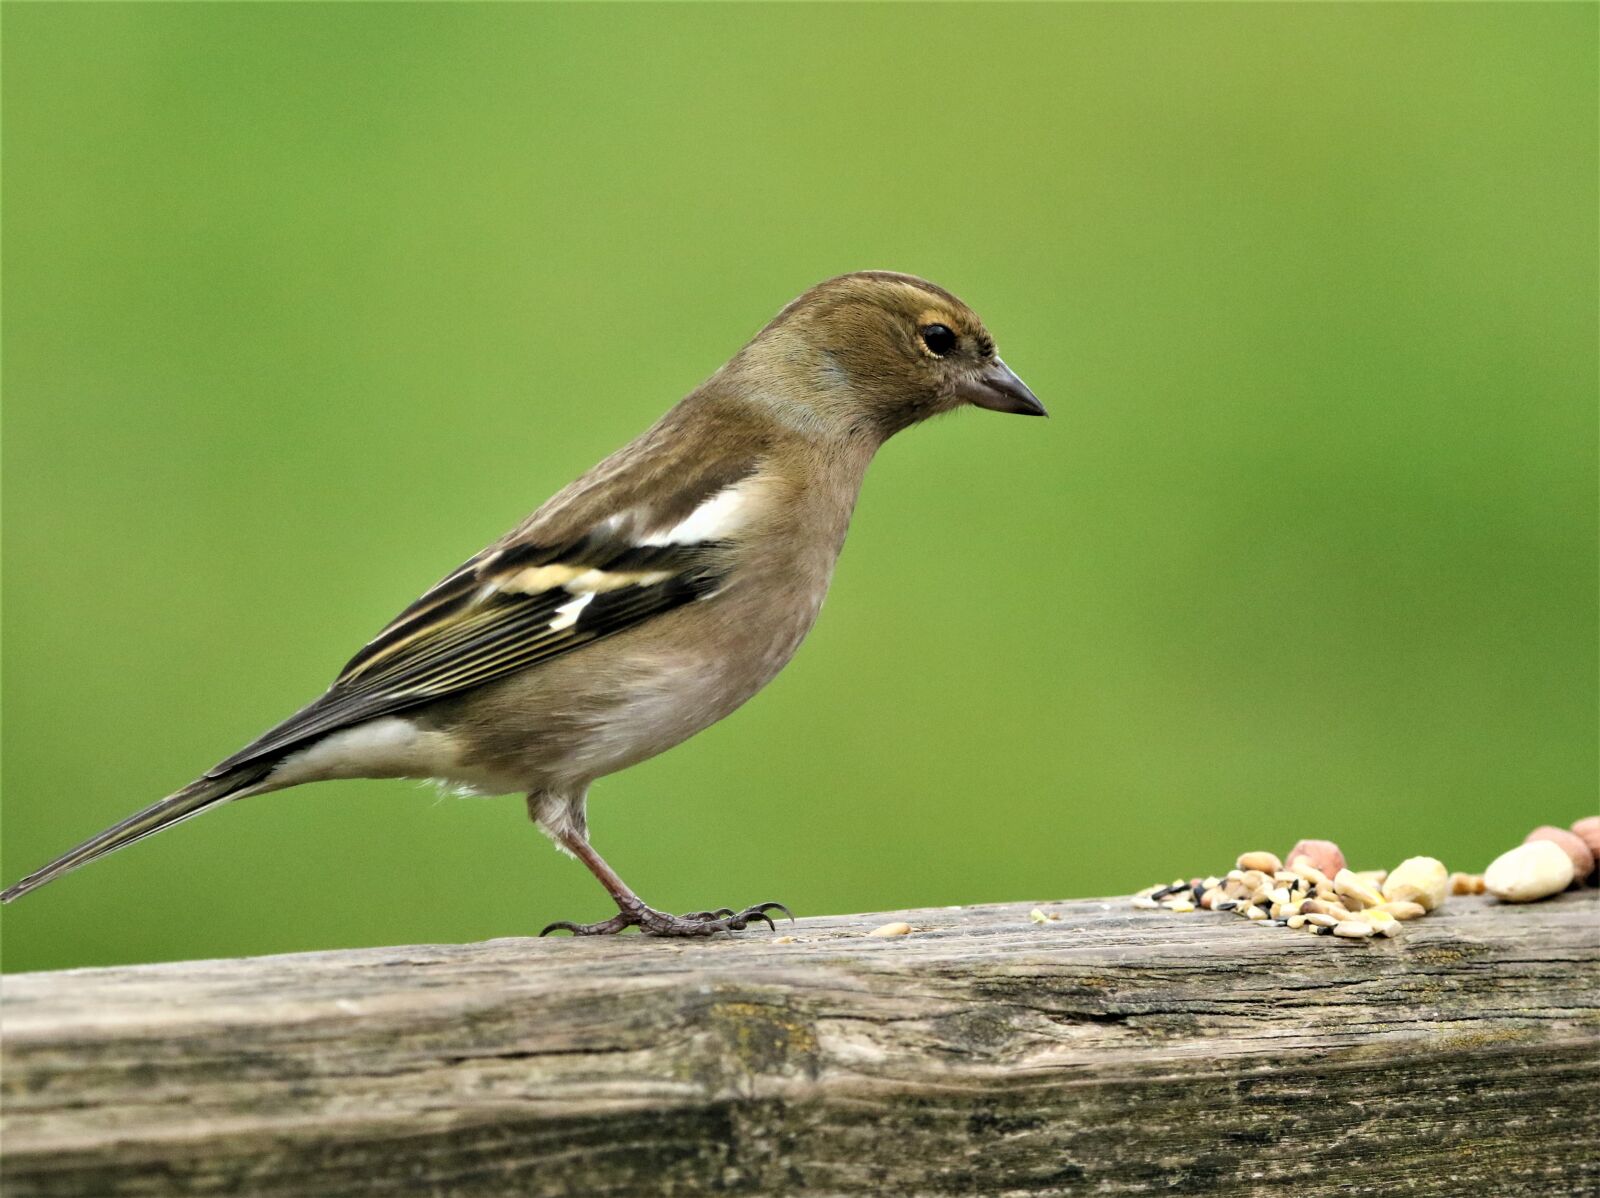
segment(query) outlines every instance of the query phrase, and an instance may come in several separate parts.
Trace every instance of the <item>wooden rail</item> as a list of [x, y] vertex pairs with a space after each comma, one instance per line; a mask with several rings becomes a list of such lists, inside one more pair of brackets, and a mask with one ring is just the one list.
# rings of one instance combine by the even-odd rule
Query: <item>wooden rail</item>
[[[1392, 941], [1344, 942], [1204, 913], [1133, 912], [1125, 899], [1052, 904], [1061, 922], [1030, 923], [1030, 903], [802, 920], [780, 944], [766, 930], [702, 942], [514, 940], [8, 976], [3, 985], [3, 1182], [6, 1198], [40, 1195], [779, 1195], [1132, 1194], [1542, 1196], [1600, 1194], [1600, 906], [1592, 890], [1521, 908], [1461, 897]], [[916, 929], [898, 940], [864, 935], [894, 919]]]

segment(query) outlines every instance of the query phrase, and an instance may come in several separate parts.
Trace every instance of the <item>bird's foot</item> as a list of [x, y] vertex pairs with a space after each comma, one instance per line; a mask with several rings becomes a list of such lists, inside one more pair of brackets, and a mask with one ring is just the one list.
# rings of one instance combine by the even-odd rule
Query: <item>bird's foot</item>
[[616, 935], [628, 927], [638, 927], [641, 934], [666, 937], [703, 937], [717, 932], [742, 930], [754, 921], [759, 921], [776, 930], [768, 912], [777, 910], [793, 921], [792, 913], [782, 903], [770, 902], [760, 903], [739, 911], [727, 908], [676, 915], [654, 910], [635, 899], [610, 919], [588, 924], [560, 921], [549, 924], [540, 932], [541, 937], [562, 929], [576, 936]]

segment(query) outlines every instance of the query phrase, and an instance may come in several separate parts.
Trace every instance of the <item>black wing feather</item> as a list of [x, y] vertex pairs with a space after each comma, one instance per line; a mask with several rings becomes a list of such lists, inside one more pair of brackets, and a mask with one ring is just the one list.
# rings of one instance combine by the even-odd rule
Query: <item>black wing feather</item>
[[[720, 544], [606, 547], [583, 539], [571, 547], [578, 560], [537, 547], [518, 547], [515, 554], [487, 554], [453, 573], [415, 602], [350, 662], [327, 693], [214, 768], [208, 776], [218, 776], [245, 764], [280, 755], [340, 728], [407, 709], [476, 686], [580, 648], [712, 593], [721, 583]], [[551, 628], [558, 608], [580, 596], [560, 584], [532, 594], [493, 589], [495, 579], [511, 579], [520, 570], [549, 563], [650, 574], [668, 572], [666, 579], [594, 593], [571, 626]], [[486, 582], [481, 568], [493, 566], [493, 576]]]

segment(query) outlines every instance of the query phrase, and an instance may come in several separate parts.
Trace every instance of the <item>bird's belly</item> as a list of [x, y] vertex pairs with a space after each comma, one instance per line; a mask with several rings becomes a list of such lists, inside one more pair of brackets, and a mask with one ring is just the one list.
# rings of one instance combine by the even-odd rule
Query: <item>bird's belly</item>
[[654, 662], [615, 705], [592, 720], [561, 766], [575, 783], [611, 774], [670, 749], [725, 717], [751, 697], [776, 671], [756, 673], [733, 669], [723, 662], [686, 657], [675, 660]]
[[[827, 578], [816, 585], [793, 588], [777, 613], [737, 593], [686, 606], [640, 630], [628, 632], [497, 682], [476, 693], [470, 712], [458, 699], [419, 710], [418, 723], [450, 734], [461, 747], [457, 766], [433, 774], [488, 794], [507, 790], [581, 792], [590, 782], [666, 751], [726, 716], [760, 690], [787, 663], [816, 618]], [[516, 779], [516, 786], [490, 786], [465, 775], [469, 772], [493, 780]]]
[[[743, 635], [713, 638], [722, 650], [668, 650], [658, 645], [645, 645], [623, 662], [614, 703], [596, 714], [561, 765], [575, 784], [622, 770], [671, 748], [729, 715], [765, 686], [787, 664], [816, 619], [822, 596], [820, 588], [814, 598], [806, 597], [791, 605], [781, 618], [764, 624], [753, 619], [743, 623]], [[744, 614], [731, 604], [728, 613], [737, 623]]]

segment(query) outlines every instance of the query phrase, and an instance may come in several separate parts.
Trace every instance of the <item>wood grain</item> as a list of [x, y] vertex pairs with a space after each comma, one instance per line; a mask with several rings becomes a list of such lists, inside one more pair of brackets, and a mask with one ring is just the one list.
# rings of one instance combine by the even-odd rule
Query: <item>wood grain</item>
[[[3, 985], [3, 1163], [5, 1195], [281, 1195], [988, 1194], [1597, 1195], [1600, 1184], [1600, 906], [1593, 891], [1521, 908], [1461, 897], [1392, 941], [1342, 942], [1204, 913], [1133, 912], [1124, 900], [1054, 903], [1060, 923], [1031, 924], [1028, 903], [802, 920], [781, 945], [766, 930], [702, 942], [517, 940], [7, 976]], [[902, 918], [917, 930], [902, 939], [867, 938], [869, 929]]]

